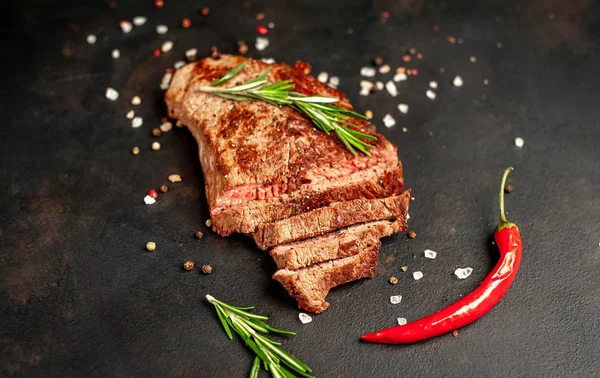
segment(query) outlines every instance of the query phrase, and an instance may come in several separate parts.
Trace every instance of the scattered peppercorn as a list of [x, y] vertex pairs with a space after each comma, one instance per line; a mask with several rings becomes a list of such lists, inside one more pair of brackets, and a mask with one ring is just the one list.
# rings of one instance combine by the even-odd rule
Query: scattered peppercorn
[[160, 57], [161, 53], [161, 50], [159, 49], [155, 49], [154, 52], [154, 56], [156, 57]]
[[381, 66], [383, 63], [383, 59], [380, 57], [378, 56], [374, 58], [373, 63], [377, 66]]
[[364, 114], [367, 119], [372, 119], [373, 117], [373, 112], [370, 110], [366, 110]]
[[408, 266], [402, 266], [401, 269], [402, 272], [406, 272], [408, 270]]
[[159, 128], [155, 128], [152, 130], [152, 134], [154, 137], [158, 137], [162, 135], [162, 133], [160, 129]]
[[248, 46], [244, 43], [238, 46], [238, 52], [243, 55], [245, 55], [246, 54], [248, 50]]
[[206, 219], [205, 225], [208, 227], [212, 227], [212, 221], [213, 220], [209, 219], [207, 221]]
[[409, 54], [412, 55], [416, 54], [416, 49], [414, 48], [410, 48], [409, 50]]
[[205, 16], [209, 15], [210, 11], [211, 10], [207, 7], [203, 7], [201, 10], [201, 15], [203, 16]]
[[158, 197], [158, 194], [156, 190], [155, 189], [151, 189], [147, 194], [151, 197], [155, 199], [159, 198]]
[[268, 31], [267, 27], [266, 27], [262, 25], [258, 26], [256, 30], [258, 34], [265, 35], [269, 32]]
[[132, 149], [132, 154], [134, 155], [138, 155], [140, 151], [139, 147], [135, 146]]
[[161, 0], [156, 0], [154, 3], [155, 8], [159, 9], [164, 7], [164, 2]]
[[415, 239], [417, 235], [416, 232], [412, 231], [409, 231], [408, 234], [408, 238], [413, 239]]
[[404, 55], [402, 59], [403, 59], [404, 62], [409, 62], [411, 60], [411, 56], [409, 55]]
[[433, 28], [434, 31], [439, 31], [439, 26], [438, 25], [434, 25]]
[[398, 283], [398, 279], [395, 277], [391, 277], [389, 280], [390, 284], [395, 285]]
[[166, 185], [162, 185], [160, 188], [160, 191], [163, 193], [167, 193], [168, 191], [168, 187]]
[[514, 189], [514, 187], [510, 184], [509, 184], [505, 187], [504, 191], [507, 193], [511, 193]]
[[191, 271], [194, 267], [195, 265], [193, 261], [189, 260], [184, 262], [183, 267], [186, 271]]
[[445, 68], [444, 67], [440, 67], [440, 73], [445, 73]]
[[264, 13], [260, 12], [262, 13], [258, 13], [256, 16], [256, 20], [260, 20], [259, 21], [263, 19], [264, 19], [265, 16]]
[[153, 142], [151, 146], [152, 150], [156, 151], [160, 150], [161, 146], [159, 142]]
[[154, 242], [148, 242], [146, 245], [146, 249], [150, 252], [154, 251], [156, 248], [156, 243]]
[[183, 18], [181, 23], [183, 28], [189, 28], [191, 25], [191, 20], [188, 18]]
[[217, 47], [216, 46], [212, 46], [210, 49], [210, 53], [212, 58], [216, 60], [220, 59], [221, 55], [221, 53]]
[[422, 59], [423, 58], [423, 54], [422, 53], [418, 53], [417, 56], [418, 59]]
[[459, 331], [458, 330], [454, 330], [452, 334], [453, 337], [457, 337], [459, 335]]
[[212, 272], [212, 267], [210, 265], [206, 264], [204, 264], [201, 269], [204, 274], [211, 274]]
[[456, 39], [452, 36], [448, 36], [447, 39], [447, 41], [454, 44], [455, 42], [456, 44]]
[[201, 231], [197, 231], [195, 234], [195, 236], [198, 240], [202, 239], [204, 235]]
[[177, 120], [176, 123], [176, 127], [179, 127], [180, 128], [184, 126], [183, 122], [181, 120]]

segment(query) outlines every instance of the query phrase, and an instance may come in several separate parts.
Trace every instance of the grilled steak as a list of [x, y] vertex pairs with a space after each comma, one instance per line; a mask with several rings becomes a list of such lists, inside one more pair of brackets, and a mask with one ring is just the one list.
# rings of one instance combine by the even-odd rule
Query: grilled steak
[[258, 247], [264, 250], [277, 245], [284, 244], [331, 232], [350, 225], [378, 220], [394, 220], [401, 217], [406, 217], [410, 196], [410, 190], [406, 190], [402, 195], [378, 199], [360, 199], [334, 203], [329, 206], [320, 208], [272, 223], [261, 224], [253, 235], [255, 241]]
[[407, 225], [404, 216], [395, 221], [377, 221], [351, 226], [347, 228], [321, 236], [289, 244], [278, 246], [269, 251], [271, 256], [277, 264], [278, 269], [298, 269], [322, 262], [346, 257], [358, 254], [374, 239], [379, 239], [400, 232], [406, 231]]
[[[202, 92], [198, 87], [210, 84], [244, 61], [249, 62], [238, 75], [223, 86], [232, 86], [253, 78], [269, 67], [273, 68], [268, 76], [269, 82], [292, 79], [296, 91], [308, 95], [319, 95], [340, 98], [338, 105], [350, 109], [350, 105], [343, 94], [308, 75], [301, 69], [282, 64], [269, 64], [241, 57], [224, 55], [219, 59], [205, 58], [195, 63], [191, 63], [177, 70], [165, 96], [170, 116], [181, 120], [189, 129], [198, 143], [213, 227], [216, 232], [224, 236], [235, 232], [252, 233], [260, 223], [275, 221], [324, 206], [336, 201], [363, 198], [381, 198], [398, 194], [401, 189], [401, 169], [398, 164], [396, 148], [365, 121], [351, 120], [361, 132], [376, 136], [375, 148], [370, 149], [372, 156], [361, 155], [353, 156], [339, 140], [316, 129], [309, 119], [287, 106], [275, 106], [259, 101], [237, 102]], [[262, 215], [254, 220], [257, 213]]]
[[373, 277], [375, 273], [378, 254], [381, 243], [378, 239], [364, 240], [365, 247], [360, 253], [347, 257], [320, 263], [296, 270], [284, 269], [278, 270], [272, 277], [281, 283], [291, 296], [297, 299], [299, 308], [316, 313], [321, 313], [329, 307], [329, 303], [325, 299], [330, 289], [336, 286], [362, 278]]

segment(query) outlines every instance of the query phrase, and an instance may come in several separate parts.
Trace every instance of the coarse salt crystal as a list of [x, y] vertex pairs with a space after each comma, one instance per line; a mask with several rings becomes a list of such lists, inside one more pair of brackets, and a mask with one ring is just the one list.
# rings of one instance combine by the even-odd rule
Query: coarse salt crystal
[[119, 96], [119, 92], [114, 89], [110, 87], [106, 89], [105, 96], [108, 99], [112, 101], [116, 101], [117, 100]]
[[259, 51], [261, 51], [265, 49], [269, 46], [269, 41], [267, 38], [263, 37], [257, 37], [256, 40], [255, 44], [255, 48]]
[[155, 203], [156, 203], [156, 199], [155, 199], [149, 195], [147, 195], [144, 197], [144, 201], [146, 205], [151, 205]]
[[397, 82], [402, 81], [406, 81], [407, 79], [407, 75], [404, 73], [396, 73], [393, 78], [393, 81]]
[[327, 72], [320, 72], [317, 77], [318, 81], [322, 82], [323, 83], [327, 83], [328, 79], [329, 76]]
[[524, 142], [525, 143], [523, 138], [519, 137], [515, 138], [515, 146], [519, 148], [522, 148], [524, 146]]
[[366, 88], [361, 88], [359, 92], [360, 95], [363, 96], [368, 96], [370, 94], [370, 90]]
[[185, 62], [183, 61], [178, 61], [174, 64], [174, 68], [177, 69], [178, 69], [184, 66], [185, 64]]
[[94, 43], [98, 40], [97, 39], [96, 35], [92, 34], [91, 34], [86, 37], [86, 40], [89, 45], [90, 44], [96, 44]]
[[432, 89], [436, 89], [438, 88], [438, 84], [437, 81], [430, 81], [429, 85]]
[[142, 126], [143, 124], [143, 118], [138, 116], [137, 116], [132, 119], [131, 126], [133, 128], [138, 128]]
[[160, 88], [164, 90], [168, 89], [173, 75], [171, 72], [166, 72], [162, 79], [161, 80]]
[[378, 90], [382, 90], [384, 87], [384, 86], [383, 82], [379, 81], [378, 80], [375, 84], [375, 85]]
[[470, 276], [473, 270], [471, 267], [468, 267], [464, 268], [457, 268], [454, 273], [459, 279], [465, 279]]
[[425, 258], [434, 259], [436, 258], [438, 252], [428, 249], [424, 251], [424, 254]]
[[120, 22], [120, 26], [123, 32], [124, 33], [128, 33], [132, 30], [133, 26], [131, 22], [125, 20]]
[[389, 93], [394, 97], [396, 97], [398, 93], [397, 88], [394, 82], [390, 80], [391, 81], [386, 82], [385, 87], [388, 92]]
[[386, 65], [382, 65], [379, 69], [379, 71], [382, 75], [383, 74], [390, 72], [391, 68], [389, 65], [385, 64]]
[[131, 101], [131, 104], [135, 106], [141, 104], [141, 98], [138, 96], [134, 96]]
[[309, 315], [305, 313], [299, 313], [299, 315], [298, 316], [300, 321], [304, 324], [306, 324], [312, 322], [312, 317]]
[[117, 59], [120, 58], [120, 50], [116, 49], [113, 49], [111, 53], [111, 55], [113, 59]]
[[131, 110], [126, 114], [126, 118], [131, 119], [133, 119], [135, 115], [134, 111], [132, 110]]
[[188, 59], [192, 59], [195, 58], [198, 52], [198, 49], [196, 48], [192, 48], [185, 51], [185, 55]]
[[142, 16], [137, 16], [133, 18], [133, 24], [137, 26], [141, 26], [145, 24], [147, 22], [147, 18]]
[[171, 51], [171, 50], [173, 47], [173, 42], [171, 41], [166, 41], [162, 44], [161, 49], [161, 51], [165, 53]]
[[406, 218], [406, 220], [409, 220], [410, 219], [410, 215], [411, 214], [407, 213]]
[[459, 76], [456, 76], [453, 81], [453, 85], [457, 87], [462, 87], [463, 83], [463, 79]]
[[375, 68], [371, 67], [362, 67], [360, 71], [360, 75], [362, 76], [369, 77], [374, 77], [376, 73], [376, 72]]
[[369, 90], [373, 88], [374, 84], [374, 83], [371, 82], [366, 80], [361, 80], [359, 83], [359, 85], [361, 89], [365, 89]]
[[395, 296], [390, 296], [390, 303], [393, 304], [399, 304], [401, 302], [402, 298], [402, 296], [400, 295], [393, 295]]
[[398, 320], [397, 321], [398, 325], [403, 326], [401, 325], [406, 325], [407, 323], [407, 319], [405, 318], [400, 317], [396, 319]]
[[180, 175], [178, 174], [173, 174], [168, 176], [168, 180], [172, 182], [173, 183], [181, 182], [182, 180]]
[[399, 104], [398, 107], [399, 111], [404, 114], [407, 114], [409, 109], [409, 105], [405, 104]]
[[406, 133], [408, 131], [407, 127], [403, 127], [402, 130], [402, 131]]
[[172, 128], [172, 123], [170, 122], [166, 122], [162, 124], [161, 123], [160, 127], [159, 127], [162, 132], [167, 132], [171, 130]]
[[156, 28], [156, 32], [161, 35], [167, 33], [169, 29], [168, 28], [166, 25], [157, 25]]
[[414, 280], [419, 280], [423, 277], [423, 273], [420, 271], [415, 271], [414, 273], [413, 271], [413, 276]]
[[384, 125], [389, 128], [393, 127], [396, 123], [395, 119], [389, 114], [386, 114], [383, 119]]
[[329, 79], [328, 85], [334, 88], [337, 88], [338, 84], [339, 86], [340, 81], [339, 77], [335, 76], [331, 76]]
[[275, 61], [273, 58], [262, 58], [261, 61], [268, 64], [272, 64], [276, 62]]
[[433, 90], [429, 89], [428, 91], [427, 89], [426, 95], [429, 99], [434, 100], [436, 98], [436, 94]]

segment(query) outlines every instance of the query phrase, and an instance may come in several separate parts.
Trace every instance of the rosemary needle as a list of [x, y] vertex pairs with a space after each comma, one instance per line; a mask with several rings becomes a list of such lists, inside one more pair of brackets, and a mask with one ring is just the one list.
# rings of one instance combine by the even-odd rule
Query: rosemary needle
[[238, 334], [249, 348], [256, 354], [249, 376], [253, 378], [258, 377], [261, 361], [265, 370], [271, 373], [272, 377], [281, 378], [295, 377], [297, 375], [308, 378], [314, 378], [311, 374], [312, 370], [300, 360], [279, 348], [280, 343], [272, 340], [259, 333], [272, 333], [284, 335], [295, 335], [295, 332], [276, 329], [267, 324], [268, 317], [251, 313], [254, 307], [237, 307], [218, 300], [210, 295], [206, 295], [206, 299], [215, 307], [218, 316], [229, 339], [233, 339], [232, 329]]
[[294, 85], [292, 80], [285, 80], [269, 84], [266, 78], [271, 69], [267, 69], [255, 78], [246, 83], [231, 87], [217, 87], [228, 81], [238, 74], [243, 69], [247, 62], [243, 62], [209, 86], [203, 86], [199, 89], [204, 92], [211, 93], [224, 98], [237, 101], [260, 100], [276, 105], [286, 105], [307, 116], [317, 128], [329, 135], [333, 132], [351, 153], [356, 155], [356, 150], [370, 156], [368, 149], [375, 147], [367, 141], [376, 141], [376, 137], [346, 126], [347, 125], [356, 126], [347, 119], [352, 118], [367, 120], [365, 116], [333, 104], [340, 100], [331, 97], [317, 96], [306, 96], [299, 93], [293, 92]]

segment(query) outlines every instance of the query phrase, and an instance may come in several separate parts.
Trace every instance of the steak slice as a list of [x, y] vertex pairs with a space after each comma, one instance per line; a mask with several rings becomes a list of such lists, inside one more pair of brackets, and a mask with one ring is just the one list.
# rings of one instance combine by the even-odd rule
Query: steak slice
[[398, 196], [394, 196], [381, 199], [360, 199], [334, 203], [326, 207], [321, 208], [272, 223], [261, 224], [252, 236], [259, 248], [265, 250], [271, 247], [317, 236], [351, 225], [379, 220], [393, 220], [406, 217], [410, 198], [410, 189]]
[[284, 269], [278, 270], [272, 277], [281, 283], [288, 293], [298, 301], [298, 308], [319, 314], [329, 308], [329, 303], [325, 299], [331, 288], [346, 283], [363, 278], [371, 278], [375, 275], [377, 260], [381, 243], [377, 238], [364, 240], [365, 248], [357, 254], [343, 258], [320, 263], [296, 270]]
[[406, 217], [400, 217], [395, 221], [376, 221], [352, 226], [335, 232], [309, 239], [289, 244], [278, 246], [269, 251], [271, 256], [277, 265], [278, 269], [298, 269], [322, 262], [352, 256], [360, 253], [374, 239], [378, 239], [392, 235], [393, 233], [404, 232], [407, 228]]
[[[231, 86], [251, 80], [268, 68], [272, 68], [267, 78], [270, 83], [288, 79], [293, 81], [296, 91], [306, 95], [319, 95], [339, 98], [338, 105], [350, 109], [350, 104], [342, 93], [305, 74], [305, 64], [293, 67], [283, 64], [270, 64], [238, 56], [223, 55], [220, 59], [205, 58], [176, 70], [165, 98], [170, 116], [183, 122], [198, 142], [208, 201], [214, 230], [224, 236], [236, 232], [251, 233], [259, 222], [252, 222], [252, 215], [262, 211], [266, 213], [265, 221], [274, 221], [325, 205], [337, 200], [349, 200], [359, 198], [379, 198], [397, 194], [398, 180], [392, 182], [381, 179], [387, 174], [394, 175], [398, 167], [397, 148], [375, 131], [374, 127], [366, 121], [351, 119], [357, 130], [377, 137], [369, 156], [360, 153], [353, 156], [337, 138], [316, 129], [312, 121], [288, 106], [276, 106], [260, 101], [233, 101], [202, 92], [200, 88], [213, 82], [242, 62], [248, 62], [243, 70], [223, 86]], [[368, 185], [365, 190], [358, 189], [363, 184]], [[372, 184], [382, 180], [379, 186]], [[255, 201], [262, 201], [257, 204], [249, 205]]]

